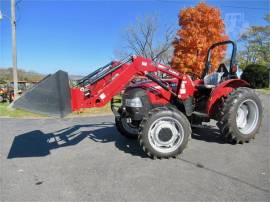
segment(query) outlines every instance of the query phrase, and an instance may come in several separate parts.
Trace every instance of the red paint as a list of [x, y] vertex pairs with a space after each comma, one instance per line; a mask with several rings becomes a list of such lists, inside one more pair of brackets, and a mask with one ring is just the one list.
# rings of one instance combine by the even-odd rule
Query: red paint
[[[102, 107], [111, 101], [112, 97], [120, 93], [135, 76], [143, 77], [150, 72], [155, 73], [159, 71], [171, 76], [171, 79], [162, 79], [163, 82], [171, 88], [169, 92], [156, 83], [148, 80], [147, 81], [135, 84], [133, 87], [140, 87], [145, 89], [148, 95], [151, 104], [160, 105], [165, 105], [169, 103], [173, 95], [172, 95], [171, 91], [175, 93], [180, 100], [185, 100], [191, 96], [194, 96], [198, 90], [196, 86], [203, 83], [203, 80], [198, 80], [192, 81], [188, 75], [182, 74], [175, 71], [170, 67], [159, 64], [155, 64], [149, 59], [137, 56], [134, 56], [132, 62], [124, 64], [118, 69], [107, 75], [91, 85], [85, 86], [81, 88], [77, 87], [71, 88], [71, 95], [72, 111], [76, 111], [82, 108]], [[209, 100], [208, 100], [206, 112], [207, 112], [211, 118], [215, 112], [215, 106], [222, 97], [226, 97], [233, 89], [244, 86], [249, 86], [248, 82], [238, 79], [231, 79], [221, 83], [212, 90]], [[111, 68], [115, 67], [120, 62], [115, 61]], [[85, 91], [90, 91], [90, 96], [85, 95]]]
[[[72, 110], [76, 111], [82, 108], [102, 107], [111, 101], [112, 97], [120, 93], [132, 79], [136, 76], [145, 76], [146, 73], [152, 72], [154, 73], [159, 71], [171, 76], [173, 80], [169, 82], [175, 82], [177, 86], [181, 86], [181, 82], [184, 81], [185, 83], [186, 93], [182, 93], [178, 90], [174, 92], [180, 96], [178, 97], [184, 100], [189, 96], [193, 95], [194, 89], [191, 79], [185, 75], [181, 74], [170, 67], [159, 64], [155, 64], [149, 59], [137, 56], [134, 56], [132, 62], [124, 64], [118, 69], [91, 85], [81, 88], [75, 87], [71, 89], [71, 96]], [[144, 87], [148, 89], [148, 94], [152, 103], [164, 104], [168, 103], [172, 95], [169, 91], [165, 90], [155, 83], [153, 82], [149, 82], [149, 85]], [[84, 94], [84, 91], [91, 91], [90, 97], [86, 97]], [[112, 68], [119, 64], [119, 62], [114, 62]], [[151, 86], [154, 89], [150, 89]], [[153, 87], [158, 86], [160, 87]]]

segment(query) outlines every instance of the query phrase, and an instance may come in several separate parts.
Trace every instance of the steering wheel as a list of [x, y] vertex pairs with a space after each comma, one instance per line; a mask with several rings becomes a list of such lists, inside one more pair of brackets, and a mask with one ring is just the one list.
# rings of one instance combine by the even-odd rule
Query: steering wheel
[[189, 72], [186, 73], [191, 77], [192, 80], [200, 79], [202, 77], [196, 73], [192, 72], [189, 71]]

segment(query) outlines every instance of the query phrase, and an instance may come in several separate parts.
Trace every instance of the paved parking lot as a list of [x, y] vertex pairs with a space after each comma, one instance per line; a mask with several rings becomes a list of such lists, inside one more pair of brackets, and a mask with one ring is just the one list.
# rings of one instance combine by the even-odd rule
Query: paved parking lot
[[192, 139], [184, 152], [179, 158], [166, 160], [151, 160], [142, 151], [136, 141], [127, 140], [119, 135], [114, 125], [112, 116], [65, 119], [0, 119], [1, 166], [0, 181], [1, 186], [0, 201], [7, 201], [134, 201], [181, 201], [185, 200], [192, 201], [197, 200], [211, 201], [215, 200], [264, 201], [270, 201], [270, 160], [269, 112], [270, 96], [260, 95], [264, 105], [264, 118], [262, 127], [255, 140], [248, 144], [232, 145], [224, 143], [213, 123], [200, 129], [194, 129]]

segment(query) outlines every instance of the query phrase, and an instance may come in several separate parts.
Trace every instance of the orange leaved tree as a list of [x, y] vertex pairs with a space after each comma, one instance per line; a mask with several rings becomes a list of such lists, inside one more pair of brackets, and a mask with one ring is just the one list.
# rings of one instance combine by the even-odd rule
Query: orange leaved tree
[[[177, 36], [173, 43], [174, 49], [174, 53], [171, 64], [172, 64], [172, 67], [182, 72], [192, 72], [201, 75], [203, 71], [208, 48], [214, 43], [229, 39], [225, 32], [225, 26], [223, 21], [221, 18], [220, 10], [217, 8], [209, 6], [205, 3], [199, 3], [197, 6], [184, 9], [180, 11], [179, 16], [179, 24], [180, 28], [177, 32]], [[217, 67], [225, 55], [226, 47], [222, 46], [214, 49], [211, 62], [212, 67]]]

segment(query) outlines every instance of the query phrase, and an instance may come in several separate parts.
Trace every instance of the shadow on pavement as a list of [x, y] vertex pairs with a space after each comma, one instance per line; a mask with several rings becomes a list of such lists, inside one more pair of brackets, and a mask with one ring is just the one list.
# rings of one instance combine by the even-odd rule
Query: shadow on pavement
[[[36, 130], [19, 135], [14, 138], [13, 142], [8, 155], [8, 159], [14, 158], [33, 157], [38, 157], [45, 156], [49, 155], [51, 150], [56, 149], [63, 147], [71, 146], [75, 145], [79, 143], [86, 138], [88, 138], [96, 142], [105, 143], [111, 142], [115, 142], [115, 146], [120, 150], [133, 155], [143, 157], [141, 158], [147, 157], [141, 149], [137, 141], [129, 140], [121, 136], [117, 131], [113, 123], [103, 123], [101, 124], [95, 124], [77, 125], [67, 128], [51, 133], [44, 133], [40, 130]], [[91, 127], [96, 129], [91, 130]]]
[[219, 129], [215, 128], [217, 127], [206, 125], [208, 126], [204, 125], [200, 127], [192, 127], [192, 139], [200, 140], [202, 141], [209, 142], [213, 142], [221, 144], [226, 144], [229, 142], [225, 140], [220, 133]]
[[[49, 155], [51, 150], [56, 149], [63, 147], [71, 146], [75, 145], [79, 143], [86, 138], [88, 138], [96, 142], [102, 143], [115, 142], [115, 146], [120, 150], [135, 156], [139, 156], [143, 158], [147, 157], [140, 147], [137, 141], [127, 139], [121, 136], [116, 129], [113, 123], [103, 123], [99, 124], [93, 124], [77, 125], [70, 127], [51, 133], [43, 133], [42, 131], [38, 130], [31, 131], [17, 136], [14, 139], [7, 158], [10, 159], [14, 158], [33, 157], [40, 157]], [[193, 128], [192, 138], [208, 142], [214, 142], [223, 144], [225, 143], [222, 139], [217, 129], [210, 127], [205, 127], [201, 128]]]

